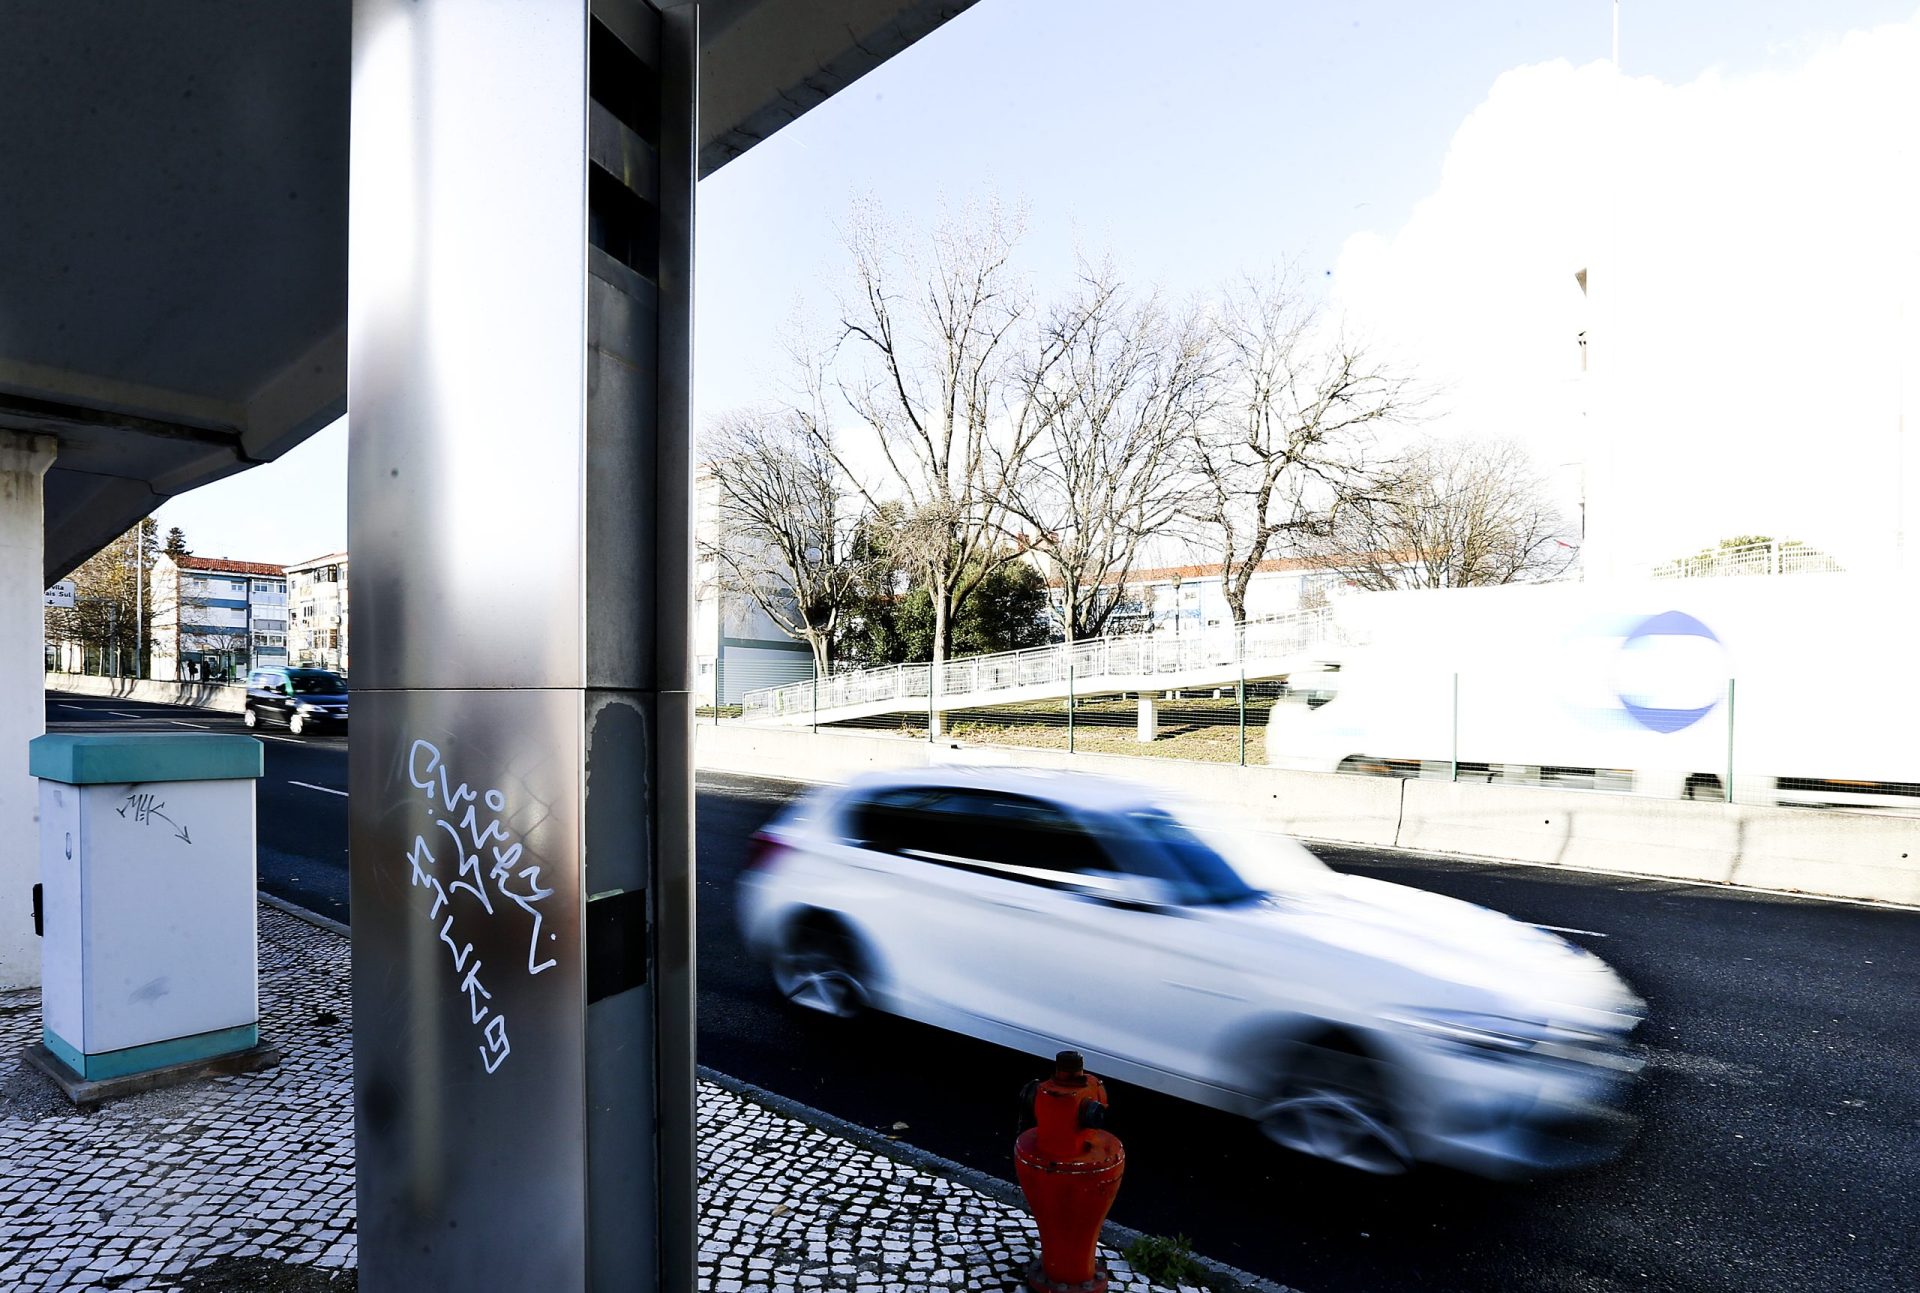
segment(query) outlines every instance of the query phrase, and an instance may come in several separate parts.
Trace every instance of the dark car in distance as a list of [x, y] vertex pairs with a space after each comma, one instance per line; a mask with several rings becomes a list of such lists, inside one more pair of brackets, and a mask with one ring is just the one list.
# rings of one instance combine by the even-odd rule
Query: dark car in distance
[[244, 714], [245, 725], [251, 729], [269, 721], [282, 724], [295, 736], [314, 728], [346, 727], [348, 713], [347, 682], [338, 674], [326, 669], [297, 667], [271, 667], [254, 670], [249, 674]]

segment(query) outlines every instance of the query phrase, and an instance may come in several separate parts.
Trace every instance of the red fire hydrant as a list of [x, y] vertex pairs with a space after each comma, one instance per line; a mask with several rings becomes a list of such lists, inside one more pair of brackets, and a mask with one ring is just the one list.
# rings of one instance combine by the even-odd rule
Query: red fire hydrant
[[1101, 1080], [1085, 1072], [1081, 1054], [1068, 1050], [1057, 1055], [1054, 1075], [1044, 1082], [1030, 1083], [1022, 1094], [1023, 1111], [1035, 1124], [1020, 1132], [1015, 1147], [1017, 1175], [1040, 1234], [1041, 1255], [1024, 1270], [1028, 1288], [1036, 1293], [1107, 1293], [1110, 1273], [1095, 1259], [1099, 1232], [1120, 1186], [1126, 1157], [1119, 1139], [1103, 1129], [1108, 1098]]

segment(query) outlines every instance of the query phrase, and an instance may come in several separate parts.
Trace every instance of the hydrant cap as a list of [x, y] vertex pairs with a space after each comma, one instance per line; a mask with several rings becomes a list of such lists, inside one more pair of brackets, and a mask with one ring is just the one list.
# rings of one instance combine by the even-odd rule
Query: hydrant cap
[[1062, 1078], [1078, 1076], [1084, 1074], [1084, 1058], [1078, 1051], [1067, 1050], [1058, 1053], [1056, 1057], [1056, 1076]]

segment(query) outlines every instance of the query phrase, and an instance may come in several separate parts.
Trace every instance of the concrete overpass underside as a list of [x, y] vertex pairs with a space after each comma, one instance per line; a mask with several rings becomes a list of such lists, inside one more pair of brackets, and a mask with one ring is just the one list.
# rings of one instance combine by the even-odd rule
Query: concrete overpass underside
[[[352, 6], [348, 0], [263, 5], [253, 0], [204, 0], [190, 5], [121, 3], [116, 0], [8, 0], [0, 6], [0, 84], [7, 85], [8, 127], [0, 142], [0, 428], [56, 437], [57, 459], [45, 476], [45, 582], [58, 579], [167, 498], [278, 457], [346, 412], [347, 212]], [[700, 5], [698, 173], [711, 173], [973, 4], [973, 0], [705, 0]]]

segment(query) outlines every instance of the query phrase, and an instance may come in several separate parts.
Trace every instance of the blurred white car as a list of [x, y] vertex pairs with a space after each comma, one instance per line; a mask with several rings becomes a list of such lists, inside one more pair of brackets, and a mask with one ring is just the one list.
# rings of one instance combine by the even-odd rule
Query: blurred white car
[[1552, 934], [1481, 907], [1402, 886], [1333, 872], [1291, 839], [1218, 830], [1219, 812], [1188, 808], [1147, 787], [1061, 772], [958, 767], [873, 776], [807, 796], [762, 830], [741, 879], [740, 914], [748, 946], [769, 963], [777, 989], [799, 1006], [841, 1017], [876, 1008], [1046, 1057], [1071, 1046], [1099, 1073], [1252, 1118], [1279, 1144], [1366, 1170], [1387, 1173], [1427, 1160], [1496, 1176], [1601, 1161], [1618, 1149], [1631, 1125], [1619, 1106], [1640, 1063], [1627, 1044], [1644, 1005], [1602, 960]]

